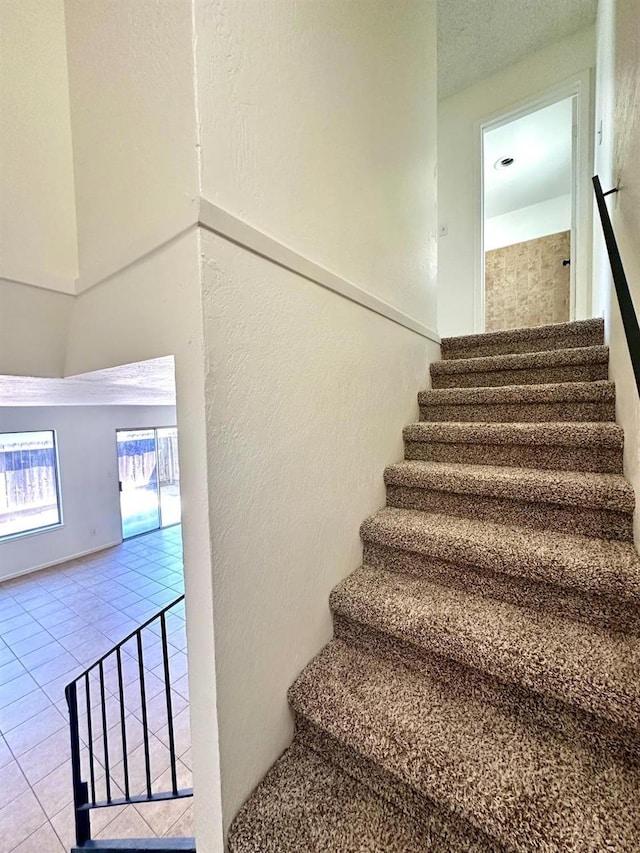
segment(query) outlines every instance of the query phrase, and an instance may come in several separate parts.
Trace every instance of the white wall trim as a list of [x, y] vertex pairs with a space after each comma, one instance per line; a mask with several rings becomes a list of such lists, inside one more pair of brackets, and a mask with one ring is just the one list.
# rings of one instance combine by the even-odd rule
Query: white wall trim
[[[93, 554], [118, 546], [122, 544], [121, 539], [111, 543], [83, 551], [32, 567], [22, 569], [22, 570], [0, 577], [0, 582], [5, 583], [3, 582], [27, 575], [58, 565]], [[51, 531], [41, 531], [45, 533]]]
[[170, 227], [156, 228], [144, 237], [133, 242], [122, 251], [119, 258], [115, 262], [98, 265], [88, 272], [80, 276], [76, 280], [74, 292], [78, 295], [118, 274], [171, 243], [198, 224], [197, 215], [193, 212], [173, 222]]
[[440, 343], [440, 337], [436, 332], [373, 294], [333, 273], [272, 237], [236, 217], [225, 210], [201, 197], [198, 222], [200, 226], [255, 254], [376, 313], [436, 343]]
[[440, 343], [440, 337], [437, 332], [356, 284], [350, 282], [297, 252], [281, 242], [204, 198], [199, 198], [197, 215], [190, 215], [175, 223], [172, 229], [157, 229], [155, 233], [137, 241], [126, 248], [117, 262], [99, 267], [77, 278], [74, 287], [72, 283], [66, 283], [66, 290], [48, 283], [39, 278], [38, 283], [34, 281], [20, 281], [34, 286], [78, 296], [114, 276], [168, 245], [195, 227], [202, 227], [239, 246], [375, 313], [435, 343]]
[[76, 291], [75, 279], [60, 277], [44, 271], [35, 270], [25, 266], [3, 263], [0, 267], [0, 280], [52, 291], [68, 295], [75, 295]]

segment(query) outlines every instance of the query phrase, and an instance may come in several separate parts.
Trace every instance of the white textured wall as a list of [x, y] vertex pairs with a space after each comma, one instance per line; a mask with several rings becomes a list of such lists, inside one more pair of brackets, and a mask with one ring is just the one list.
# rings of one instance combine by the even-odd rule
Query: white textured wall
[[61, 527], [0, 542], [0, 580], [60, 562], [119, 543], [122, 538], [118, 483], [118, 468], [116, 448], [116, 429], [149, 426], [169, 426], [175, 424], [175, 408], [146, 406], [68, 406], [64, 407], [0, 407], [0, 433], [51, 429], [56, 430], [63, 522]]
[[65, 0], [78, 231], [78, 244], [81, 288], [172, 236], [188, 221], [194, 219], [197, 206], [197, 158], [193, 66], [191, 0], [109, 0]]
[[64, 12], [64, 0], [4, 0], [0, 5], [0, 179], [0, 278], [26, 281], [44, 287], [71, 292], [77, 272], [77, 248]]
[[436, 59], [430, 31], [436, 4], [414, 0], [317, 0], [311, 2], [248, 0], [196, 0], [199, 106], [202, 140], [202, 196], [283, 242], [310, 259], [379, 296], [425, 324], [434, 326], [436, 302], [434, 232], [436, 150], [431, 144], [436, 110], [435, 93], [428, 74]]
[[384, 504], [383, 468], [402, 457], [402, 426], [417, 419], [416, 390], [426, 386], [428, 363], [438, 358], [439, 346], [379, 316], [207, 233], [203, 234], [205, 329], [208, 348], [207, 395], [212, 550], [215, 578], [215, 617], [218, 703], [224, 814], [227, 823], [291, 737], [291, 718], [285, 692], [296, 675], [332, 635], [327, 598], [332, 587], [360, 564], [359, 526], [365, 517]]
[[[416, 391], [425, 385], [429, 362], [438, 356], [437, 344], [211, 233], [201, 233], [208, 380], [206, 384], [219, 728], [224, 823], [228, 822], [292, 736], [285, 691], [295, 676], [331, 635], [328, 592], [361, 561], [359, 524], [384, 502], [383, 467], [402, 456], [401, 426], [417, 417]], [[204, 197], [432, 328], [435, 322], [435, 160], [436, 154], [435, 3], [370, 0], [272, 3], [198, 0], [196, 10]]]
[[438, 240], [438, 329], [441, 335], [469, 334], [474, 331], [474, 275], [476, 256], [479, 252], [480, 200], [476, 189], [481, 178], [474, 170], [474, 164], [478, 159], [479, 123], [497, 113], [515, 108], [521, 103], [593, 66], [595, 61], [595, 31], [590, 27], [525, 58], [520, 62], [440, 102], [438, 112], [438, 214], [440, 223], [448, 226], [448, 234]]
[[486, 219], [484, 225], [484, 252], [571, 229], [571, 194], [560, 196]]
[[[597, 54], [595, 87], [594, 146], [594, 173], [599, 175], [604, 191], [616, 185], [614, 165], [615, 51], [615, 0], [600, 0], [596, 30], [597, 38]], [[594, 205], [594, 230], [593, 289], [592, 300], [594, 316], [607, 316], [609, 312], [612, 283], [610, 267], [597, 210]], [[609, 198], [608, 207], [613, 210], [617, 202], [617, 197]]]
[[[598, 23], [598, 78], [596, 128], [602, 123], [602, 145], [596, 145], [596, 169], [601, 177], [605, 191], [618, 183], [621, 192], [609, 198], [608, 205], [636, 312], [640, 318], [640, 247], [638, 241], [640, 230], [640, 161], [638, 157], [638, 142], [640, 135], [640, 18], [635, 0], [601, 0]], [[595, 298], [604, 314], [610, 352], [610, 377], [616, 381], [616, 415], [625, 432], [624, 468], [635, 489], [637, 506], [640, 506], [640, 404], [616, 297], [612, 285], [606, 252], [602, 241], [598, 239], [595, 244], [594, 283]], [[640, 548], [640, 512], [636, 508], [635, 521], [635, 545]], [[596, 222], [596, 233], [600, 235], [600, 224]]]
[[63, 375], [68, 331], [74, 297], [69, 295], [0, 279], [0, 374], [15, 375], [58, 377]]

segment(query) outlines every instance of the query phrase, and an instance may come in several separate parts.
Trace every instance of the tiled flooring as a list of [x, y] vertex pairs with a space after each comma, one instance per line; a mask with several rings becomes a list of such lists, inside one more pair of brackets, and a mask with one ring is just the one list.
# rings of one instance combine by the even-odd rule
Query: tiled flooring
[[[117, 548], [0, 584], [0, 853], [62, 853], [74, 843], [68, 716], [63, 687], [131, 631], [183, 592], [181, 527], [173, 527], [127, 541]], [[192, 799], [98, 809], [92, 812], [92, 836], [113, 838], [192, 835]], [[155, 622], [144, 632], [143, 647], [153, 789], [157, 791], [171, 789], [165, 693], [159, 628]], [[189, 718], [184, 610], [181, 605], [167, 614], [167, 624], [179, 787], [191, 787]], [[127, 742], [131, 791], [142, 793], [145, 780], [137, 651], [134, 644], [128, 642], [122, 651]], [[113, 797], [119, 796], [124, 783], [117, 682], [113, 659], [105, 662], [108, 744]], [[104, 797], [104, 756], [101, 717], [94, 712], [93, 735], [97, 799]], [[81, 708], [81, 735], [86, 745], [86, 708]], [[92, 707], [98, 691], [93, 690]]]

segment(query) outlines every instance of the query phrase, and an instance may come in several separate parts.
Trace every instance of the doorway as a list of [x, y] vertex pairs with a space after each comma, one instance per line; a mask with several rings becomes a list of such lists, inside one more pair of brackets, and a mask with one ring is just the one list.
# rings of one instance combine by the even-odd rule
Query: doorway
[[178, 457], [178, 436], [176, 426], [138, 429], [121, 429], [116, 432], [121, 514], [123, 539], [178, 524], [181, 517], [180, 492], [180, 475]]
[[[592, 219], [593, 215], [591, 176], [593, 156], [592, 75], [586, 71], [509, 109], [486, 117], [477, 123], [478, 141], [476, 164], [477, 239], [474, 255], [474, 330], [478, 332], [589, 318], [591, 314]], [[557, 246], [545, 245], [544, 238], [556, 235]], [[550, 286], [548, 280], [557, 276], [560, 282], [556, 289]], [[528, 242], [543, 239], [539, 246]], [[566, 297], [568, 280], [568, 308]]]
[[576, 96], [570, 96], [483, 130], [483, 200], [485, 331], [542, 325], [569, 321], [575, 317], [574, 285], [571, 274], [574, 251], [575, 217], [575, 164]]

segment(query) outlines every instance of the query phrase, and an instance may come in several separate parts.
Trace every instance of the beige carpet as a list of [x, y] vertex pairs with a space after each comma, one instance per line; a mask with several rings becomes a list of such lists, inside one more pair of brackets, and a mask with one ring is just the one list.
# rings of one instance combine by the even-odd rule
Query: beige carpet
[[640, 842], [640, 563], [632, 541], [633, 491], [622, 475], [623, 434], [614, 421], [615, 389], [609, 381], [602, 320], [596, 320], [443, 340], [442, 361], [431, 366], [432, 389], [419, 393], [421, 421], [404, 428], [405, 460], [386, 469], [387, 506], [362, 524], [363, 565], [330, 594], [335, 638], [302, 672], [288, 693], [296, 724], [294, 742], [267, 775], [233, 821], [228, 840], [231, 853], [375, 853], [539, 851], [639, 853]]

